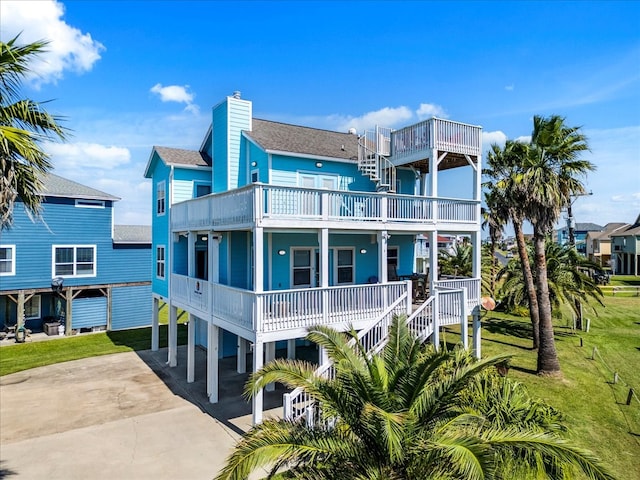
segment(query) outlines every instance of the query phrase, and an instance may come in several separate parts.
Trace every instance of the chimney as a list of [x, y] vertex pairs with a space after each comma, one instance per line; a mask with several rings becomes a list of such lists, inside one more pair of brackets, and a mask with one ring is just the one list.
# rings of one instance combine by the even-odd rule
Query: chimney
[[241, 97], [241, 92], [239, 91], [234, 91], [232, 96], [236, 99], [240, 99]]

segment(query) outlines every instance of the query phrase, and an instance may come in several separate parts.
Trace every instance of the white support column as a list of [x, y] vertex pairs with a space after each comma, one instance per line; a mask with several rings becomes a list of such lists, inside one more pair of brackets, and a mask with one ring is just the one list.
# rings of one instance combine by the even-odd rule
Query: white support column
[[388, 283], [387, 266], [387, 250], [388, 234], [386, 230], [377, 233], [378, 249], [378, 276], [380, 283]]
[[296, 339], [288, 339], [287, 344], [287, 359], [295, 359], [296, 357]]
[[467, 291], [463, 288], [460, 295], [461, 309], [461, 341], [464, 349], [468, 351], [468, 320], [467, 297]]
[[171, 368], [177, 366], [177, 308], [169, 303], [169, 314], [168, 337], [168, 363]]
[[[263, 412], [263, 391], [259, 390], [252, 398], [253, 424], [255, 425], [262, 422]], [[253, 352], [253, 372], [257, 372], [263, 365], [263, 343], [258, 339], [255, 340]]]
[[321, 346], [318, 346], [318, 352], [319, 360], [318, 358], [319, 366], [321, 366], [325, 365], [329, 363], [329, 358], [326, 349]]
[[254, 290], [256, 293], [260, 293], [264, 291], [264, 242], [263, 228], [259, 227], [255, 227], [253, 232], [254, 254]]
[[428, 231], [426, 235], [429, 243], [429, 289], [430, 295], [434, 295], [435, 291], [435, 283], [438, 278], [438, 252], [437, 231], [433, 232], [429, 232]]
[[433, 344], [438, 351], [439, 349], [439, 330], [440, 326], [439, 309], [439, 294], [435, 291], [435, 297], [433, 300], [433, 307], [432, 305], [433, 313], [434, 329], [433, 334], [431, 339]]
[[476, 231], [471, 235], [472, 255], [472, 276], [475, 278], [481, 278], [481, 256], [482, 250], [481, 235], [481, 231]]
[[323, 228], [318, 231], [318, 236], [320, 264], [320, 287], [322, 287], [322, 306], [323, 324], [327, 324], [329, 320], [329, 312], [330, 310], [328, 285], [329, 287], [329, 232], [327, 228]]
[[481, 326], [480, 307], [475, 307], [473, 314], [473, 351], [474, 355], [477, 359], [481, 359]]
[[242, 374], [246, 373], [246, 366], [247, 344], [248, 343], [243, 337], [237, 336], [237, 373]]
[[152, 301], [152, 321], [151, 344], [151, 351], [159, 351], [159, 299], [153, 296]]
[[188, 314], [187, 356], [187, 383], [193, 383], [195, 379], [195, 345], [196, 319], [192, 314]]
[[188, 277], [195, 277], [195, 244], [197, 240], [197, 233], [195, 232], [189, 231], [188, 234], [187, 250], [188, 250], [187, 254], [188, 262]]
[[211, 323], [208, 323], [207, 340], [207, 392], [210, 403], [217, 403], [219, 398], [218, 388], [219, 378], [218, 364], [219, 362], [218, 348], [219, 336], [219, 327]]
[[[275, 360], [276, 347], [276, 343], [274, 341], [265, 343], [265, 364]], [[266, 391], [271, 392], [275, 391], [275, 383], [269, 383], [266, 387]]]

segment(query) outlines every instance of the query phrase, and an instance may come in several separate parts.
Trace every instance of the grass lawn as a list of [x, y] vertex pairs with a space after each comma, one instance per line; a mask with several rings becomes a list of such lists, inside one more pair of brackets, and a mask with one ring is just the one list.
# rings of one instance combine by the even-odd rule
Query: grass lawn
[[[0, 348], [0, 376], [36, 367], [94, 356], [123, 352], [150, 349], [151, 343], [151, 327], [137, 329], [109, 332], [92, 333], [68, 337], [57, 338], [45, 341], [33, 342], [4, 346]], [[187, 324], [178, 324], [178, 345], [186, 344]], [[160, 347], [167, 347], [168, 330], [167, 325], [160, 325]]]
[[[640, 359], [640, 297], [605, 296], [605, 307], [597, 307], [597, 315], [585, 311], [585, 317], [592, 319], [590, 332], [573, 332], [569, 327], [559, 324], [556, 329], [556, 345], [563, 374], [562, 380], [536, 376], [536, 352], [531, 350], [531, 329], [529, 319], [509, 316], [494, 312], [487, 312], [483, 319], [483, 356], [501, 353], [514, 354], [508, 376], [524, 383], [532, 395], [543, 399], [563, 412], [575, 443], [592, 451], [622, 480], [640, 480]], [[625, 405], [631, 387], [635, 392], [630, 405]], [[619, 380], [614, 384], [614, 372], [618, 373]]]

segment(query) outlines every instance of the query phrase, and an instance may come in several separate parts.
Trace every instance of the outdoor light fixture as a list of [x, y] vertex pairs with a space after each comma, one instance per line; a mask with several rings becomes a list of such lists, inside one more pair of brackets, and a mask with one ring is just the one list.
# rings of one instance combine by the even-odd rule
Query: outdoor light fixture
[[360, 253], [362, 254], [366, 254], [367, 252], [367, 250], [365, 248], [361, 248], [363, 249], [360, 249]]
[[283, 256], [287, 253], [286, 252], [284, 249], [281, 249], [277, 251], [278, 255]]
[[256, 161], [252, 161], [251, 164], [252, 167], [256, 167], [257, 166], [257, 162]]
[[203, 241], [208, 241], [208, 236], [202, 236], [201, 239]]
[[315, 166], [318, 168], [322, 168], [323, 165], [322, 162], [316, 162]]

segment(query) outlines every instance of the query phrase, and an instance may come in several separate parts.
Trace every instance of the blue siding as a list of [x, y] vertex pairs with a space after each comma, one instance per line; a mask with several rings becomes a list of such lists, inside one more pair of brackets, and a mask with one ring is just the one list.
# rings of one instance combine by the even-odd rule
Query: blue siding
[[[152, 286], [152, 291], [158, 295], [168, 298], [168, 279], [170, 270], [169, 255], [170, 248], [169, 241], [169, 234], [170, 184], [170, 169], [159, 158], [155, 151], [152, 163], [152, 196], [151, 201], [152, 223], [152, 258], [148, 267], [148, 271], [151, 276]], [[157, 247], [161, 245], [165, 245], [165, 279], [156, 278], [156, 257]], [[158, 215], [156, 210], [157, 192], [156, 186], [160, 181], [165, 181], [165, 193], [166, 203], [165, 207], [166, 211], [164, 215]]]
[[107, 322], [107, 297], [95, 297], [93, 298], [77, 298], [73, 300], [72, 307], [72, 329], [89, 328], [96, 326], [106, 326]]
[[248, 269], [250, 258], [248, 247], [248, 236], [247, 232], [230, 232], [231, 239], [230, 260], [230, 266], [229, 270], [230, 274], [230, 280], [229, 285], [240, 288], [249, 288]]
[[214, 107], [213, 112], [213, 157], [213, 176], [212, 183], [214, 192], [222, 192], [236, 188], [244, 183], [244, 179], [239, 179], [239, 166], [241, 150], [240, 140], [241, 130], [251, 130], [251, 102], [231, 97], [227, 97], [224, 101]]
[[228, 121], [227, 100], [226, 100], [214, 107], [213, 112], [213, 124], [215, 128], [213, 128], [213, 164], [212, 177], [213, 192], [223, 192], [228, 190], [228, 166], [227, 159], [228, 137], [227, 127]]
[[152, 310], [151, 295], [151, 288], [148, 284], [144, 286], [118, 287], [112, 289], [112, 313], [111, 330], [117, 330], [147, 326], [151, 325]]

